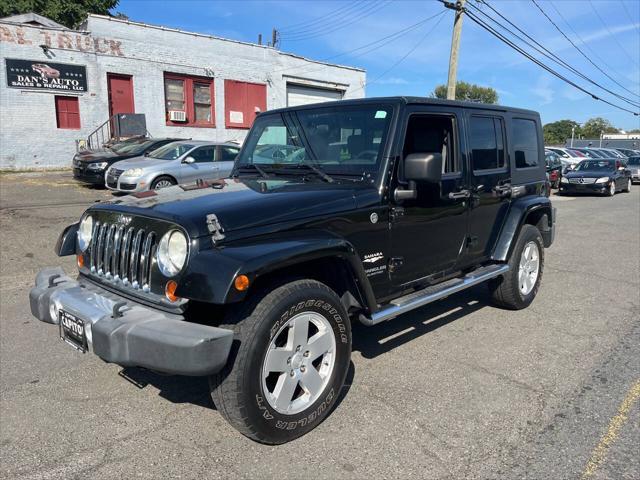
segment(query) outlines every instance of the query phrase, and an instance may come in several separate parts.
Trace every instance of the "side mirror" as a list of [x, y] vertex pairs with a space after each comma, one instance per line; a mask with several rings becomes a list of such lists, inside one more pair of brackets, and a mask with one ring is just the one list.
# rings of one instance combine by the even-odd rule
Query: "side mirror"
[[417, 153], [406, 156], [404, 163], [404, 176], [407, 181], [420, 181], [432, 183], [436, 183], [440, 182], [442, 175], [442, 155], [439, 153]]
[[187, 164], [191, 164], [195, 162], [195, 159], [191, 156], [187, 156], [187, 157], [183, 159], [183, 163]]
[[442, 175], [442, 155], [439, 153], [415, 153], [407, 156], [404, 160], [403, 168], [404, 176], [408, 183], [408, 188], [397, 188], [394, 193], [394, 199], [398, 202], [405, 200], [415, 199], [417, 196], [417, 189], [416, 182], [421, 182], [436, 183], [440, 182]]

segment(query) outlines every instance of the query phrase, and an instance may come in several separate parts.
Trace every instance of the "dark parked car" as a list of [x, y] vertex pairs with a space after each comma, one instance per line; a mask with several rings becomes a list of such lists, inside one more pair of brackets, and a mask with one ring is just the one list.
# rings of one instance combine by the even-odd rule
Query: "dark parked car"
[[620, 160], [612, 159], [591, 159], [580, 162], [573, 171], [565, 174], [561, 180], [560, 187], [560, 193], [597, 193], [612, 196], [619, 191], [630, 192], [632, 182], [630, 172], [623, 164]]
[[55, 330], [76, 349], [93, 352], [106, 361], [173, 374], [209, 376], [211, 395], [219, 413], [244, 435], [266, 444], [281, 444], [312, 430], [330, 413], [341, 393], [350, 364], [353, 321], [370, 327], [486, 281], [495, 304], [513, 310], [527, 308], [537, 295], [544, 269], [545, 250], [554, 240], [555, 210], [546, 194], [544, 150], [540, 117], [536, 112], [493, 105], [408, 97], [351, 100], [268, 111], [257, 116], [236, 161], [231, 177], [138, 193], [90, 207], [77, 222], [63, 230], [56, 247], [58, 256], [76, 255], [79, 274], [74, 280], [57, 267], [41, 270], [30, 293], [31, 312], [41, 321], [59, 325]]
[[630, 149], [622, 148], [616, 148], [614, 149], [621, 153], [627, 157], [631, 157], [638, 156], [640, 155], [640, 151]]
[[635, 156], [628, 157], [627, 168], [630, 172], [632, 183], [640, 182], [640, 155]]
[[546, 169], [548, 176], [548, 180], [550, 184], [551, 188], [558, 189], [562, 175], [563, 165], [559, 155], [554, 152], [549, 150], [545, 150], [545, 157]]
[[145, 155], [166, 144], [181, 139], [169, 138], [148, 138], [138, 138], [116, 143], [104, 150], [92, 152], [80, 152], [75, 155], [73, 159], [73, 174], [75, 179], [79, 181], [97, 186], [105, 186], [105, 172], [113, 163], [135, 157]]

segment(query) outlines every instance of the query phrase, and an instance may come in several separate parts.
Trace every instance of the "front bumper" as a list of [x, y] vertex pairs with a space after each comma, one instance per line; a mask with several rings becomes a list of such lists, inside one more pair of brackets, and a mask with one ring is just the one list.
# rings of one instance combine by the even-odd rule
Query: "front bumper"
[[186, 321], [183, 316], [164, 312], [140, 304], [112, 293], [84, 279], [72, 280], [60, 267], [44, 269], [38, 273], [35, 285], [29, 293], [31, 312], [38, 319], [46, 323], [59, 324], [58, 313], [61, 309], [84, 320], [88, 349], [106, 361], [124, 366], [142, 367], [165, 373], [194, 376], [209, 375], [220, 371], [227, 361], [233, 339], [233, 331]]
[[105, 186], [105, 181], [104, 177], [105, 173], [105, 170], [92, 170], [80, 167], [73, 166], [73, 173], [74, 179], [87, 184]]
[[144, 191], [149, 189], [149, 185], [147, 181], [146, 177], [125, 177], [121, 175], [115, 177], [108, 174], [108, 171], [103, 180], [107, 188], [113, 191], [116, 191], [124, 193], [135, 193]]
[[610, 185], [610, 182], [605, 183], [582, 184], [562, 183], [561, 182], [559, 190], [560, 192], [573, 193], [593, 193], [604, 194], [608, 193]]

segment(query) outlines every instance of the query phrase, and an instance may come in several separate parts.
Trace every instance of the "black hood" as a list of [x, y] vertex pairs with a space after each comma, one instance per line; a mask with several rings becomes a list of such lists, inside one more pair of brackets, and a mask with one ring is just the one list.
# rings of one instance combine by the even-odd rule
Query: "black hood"
[[109, 150], [102, 150], [104, 151], [99, 151], [87, 153], [81, 153], [77, 154], [74, 158], [75, 161], [78, 161], [84, 164], [102, 162], [106, 161], [110, 164], [123, 160], [135, 157], [142, 156], [143, 154], [139, 152], [134, 154], [129, 154], [119, 155], [113, 151]]
[[592, 178], [609, 177], [615, 174], [613, 170], [602, 171], [602, 170], [598, 171], [586, 170], [584, 171], [568, 171], [564, 176], [568, 178]]
[[184, 226], [192, 237], [197, 237], [212, 234], [211, 224], [217, 224], [227, 233], [239, 230], [327, 215], [343, 211], [352, 210], [356, 207], [353, 184], [304, 183], [281, 180], [258, 181], [254, 179], [228, 179], [213, 186], [180, 185], [159, 190], [130, 195], [97, 205], [93, 209], [113, 211], [162, 219]]

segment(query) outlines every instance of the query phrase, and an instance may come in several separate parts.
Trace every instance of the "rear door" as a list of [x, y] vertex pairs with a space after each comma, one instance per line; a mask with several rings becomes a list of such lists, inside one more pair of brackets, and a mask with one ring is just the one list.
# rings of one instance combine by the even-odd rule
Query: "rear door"
[[497, 111], [467, 110], [465, 115], [466, 133], [469, 156], [469, 166], [468, 181], [470, 190], [467, 245], [463, 264], [473, 264], [484, 258], [489, 258], [507, 214], [510, 202], [511, 182], [508, 154], [505, 115]]

